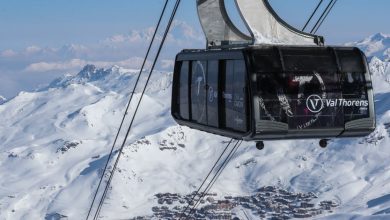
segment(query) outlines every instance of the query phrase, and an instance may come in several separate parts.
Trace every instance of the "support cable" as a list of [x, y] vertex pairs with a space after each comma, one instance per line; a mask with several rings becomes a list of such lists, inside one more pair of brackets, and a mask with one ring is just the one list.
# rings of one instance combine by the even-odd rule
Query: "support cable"
[[132, 127], [135, 118], [143, 98], [146, 91], [147, 86], [149, 82], [153, 72], [162, 49], [165, 41], [167, 37], [170, 30], [171, 25], [176, 14], [178, 8], [180, 4], [181, 0], [176, 0], [175, 6], [174, 7], [170, 18], [161, 41], [155, 58], [153, 62], [152, 66], [149, 72], [148, 77], [145, 84], [139, 100], [138, 102], [135, 110], [130, 124], [126, 133], [125, 137], [119, 150], [118, 155], [115, 162], [111, 173], [107, 183], [103, 194], [100, 200], [97, 211], [96, 212], [94, 218], [96, 220], [99, 216], [102, 206], [107, 194], [110, 185], [117, 166], [124, 147]]
[[322, 25], [323, 23], [326, 19], [334, 7], [338, 0], [335, 0], [329, 11], [327, 12], [323, 19], [313, 33], [314, 35]]
[[118, 139], [120, 132], [121, 131], [127, 114], [129, 109], [137, 86], [148, 57], [152, 46], [159, 28], [169, 0], [165, 0], [165, 4], [164, 5], [160, 16], [156, 26], [151, 40], [145, 56], [139, 73], [135, 84], [132, 91], [129, 99], [119, 127], [115, 138], [108, 157], [106, 162], [96, 190], [86, 218], [86, 220], [88, 220], [95, 202], [98, 193], [103, 179], [108, 166], [108, 164], [113, 154], [114, 149]]
[[323, 12], [320, 17], [317, 21], [314, 26], [310, 32], [310, 34], [313, 34], [315, 30], [318, 26], [321, 21], [322, 21], [324, 17], [331, 7], [335, 0], [331, 0], [328, 4], [324, 11]]
[[241, 145], [242, 141], [237, 141], [235, 145], [219, 169], [216, 174], [208, 185], [204, 191], [200, 196], [200, 197], [193, 207], [194, 208], [190, 211], [189, 216], [191, 216], [192, 212], [195, 212], [200, 202], [204, 197], [204, 196], [208, 194], [211, 189], [227, 165], [233, 157], [237, 150], [240, 145]]
[[323, 1], [324, 0], [320, 0], [320, 1], [315, 9], [311, 15], [302, 29], [302, 31], [304, 31], [314, 16], [318, 10], [321, 5], [322, 5]]
[[[199, 193], [199, 197], [195, 203], [190, 210], [189, 214], [185, 216], [187, 217], [187, 218], [191, 216], [191, 215], [196, 209], [200, 202], [203, 198], [210, 190], [222, 172], [230, 161], [240, 145], [241, 145], [242, 141], [237, 141], [234, 146], [225, 159], [211, 180], [208, 184], [205, 189], [202, 193]], [[194, 202], [194, 199], [193, 199], [188, 203], [190, 204]], [[184, 210], [181, 215], [184, 214]]]
[[[234, 139], [230, 139], [230, 140], [217, 160], [214, 164], [213, 166], [201, 184], [194, 195], [192, 197], [190, 201], [193, 201], [195, 200], [195, 198], [199, 193], [199, 192], [211, 174], [212, 172], [215, 168], [221, 159], [223, 155], [224, 155], [226, 151], [229, 147], [233, 140]], [[179, 218], [180, 219], [181, 219], [183, 214], [186, 212], [189, 207], [191, 202], [189, 202], [185, 209], [184, 210], [181, 214]]]

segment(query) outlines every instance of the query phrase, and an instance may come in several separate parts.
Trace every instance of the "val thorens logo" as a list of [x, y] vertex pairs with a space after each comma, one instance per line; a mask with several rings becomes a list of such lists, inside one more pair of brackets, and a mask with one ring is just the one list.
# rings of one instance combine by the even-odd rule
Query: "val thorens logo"
[[321, 111], [324, 107], [324, 102], [322, 98], [318, 95], [310, 95], [307, 99], [306, 101], [306, 105], [310, 112], [315, 113], [317, 113]]

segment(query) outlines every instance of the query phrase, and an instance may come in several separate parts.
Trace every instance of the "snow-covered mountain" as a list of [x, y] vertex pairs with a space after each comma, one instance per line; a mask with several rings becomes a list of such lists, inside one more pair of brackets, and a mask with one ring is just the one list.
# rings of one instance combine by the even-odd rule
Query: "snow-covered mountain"
[[382, 60], [386, 61], [390, 61], [390, 35], [385, 34], [381, 33], [378, 33], [368, 37], [361, 41], [348, 43], [345, 45], [352, 46], [356, 46], [360, 48], [365, 52], [369, 59], [372, 57], [377, 57]]
[[386, 61], [383, 61], [376, 57], [372, 57], [370, 63], [369, 62], [370, 68], [370, 70], [372, 74], [374, 88], [376, 93], [383, 93], [390, 92], [390, 87], [389, 89], [390, 81], [390, 62]]
[[[126, 69], [117, 66], [107, 69], [101, 69], [88, 64], [77, 74], [64, 76], [54, 81], [49, 85], [34, 92], [23, 92], [0, 106], [0, 174], [0, 219], [84, 219], [86, 215], [127, 101], [128, 97], [139, 71]], [[386, 80], [389, 75], [389, 63], [373, 57], [369, 65], [374, 75], [375, 88], [382, 88], [375, 97], [378, 122], [377, 129], [369, 136], [364, 138], [333, 140], [327, 149], [318, 148], [318, 140], [296, 140], [267, 142], [264, 151], [257, 151], [253, 143], [244, 143], [238, 150], [234, 157], [211, 190], [216, 195], [213, 199], [222, 201], [231, 196], [251, 196], [268, 186], [276, 187], [278, 194], [285, 191], [296, 197], [307, 195], [315, 206], [326, 200], [336, 204], [332, 213], [325, 211], [316, 214], [317, 218], [333, 219], [337, 218], [348, 219], [355, 217], [382, 219], [390, 218], [390, 133], [390, 85]], [[149, 218], [161, 208], [172, 210], [181, 203], [159, 201], [162, 193], [174, 193], [184, 197], [196, 190], [225, 146], [228, 139], [176, 125], [170, 115], [171, 73], [155, 71], [119, 164], [101, 214], [102, 219], [125, 219], [142, 216]], [[242, 205], [233, 209], [234, 216], [247, 216], [257, 220], [256, 215]], [[135, 99], [141, 97], [137, 89]]]
[[6, 102], [8, 100], [6, 98], [0, 95], [0, 105]]
[[371, 73], [372, 73], [375, 91], [377, 93], [381, 93], [390, 92], [389, 86], [390, 82], [390, 35], [385, 34], [381, 33], [377, 33], [368, 37], [361, 41], [356, 42], [352, 42], [345, 44], [348, 46], [354, 46], [358, 47], [365, 52], [368, 59]]
[[[88, 64], [78, 75], [67, 75], [54, 81], [47, 87], [31, 93], [23, 92], [0, 107], [1, 122], [0, 127], [0, 219], [42, 219], [53, 212], [63, 213], [74, 219], [84, 215], [98, 177], [98, 172], [102, 167], [113, 141], [113, 137], [119, 124], [130, 91], [135, 81], [138, 71], [128, 70], [118, 67], [113, 67], [109, 69], [99, 69]], [[153, 109], [152, 113], [146, 110], [139, 112], [139, 119], [135, 125], [135, 131], [130, 138], [129, 143], [133, 143], [145, 136], [161, 132], [171, 126], [173, 122], [169, 114], [169, 103], [166, 99], [170, 94], [171, 73], [156, 72], [143, 101], [143, 109]], [[135, 94], [135, 98], [139, 98], [139, 94]], [[68, 205], [63, 203], [65, 198]], [[134, 174], [128, 173], [129, 177]]]

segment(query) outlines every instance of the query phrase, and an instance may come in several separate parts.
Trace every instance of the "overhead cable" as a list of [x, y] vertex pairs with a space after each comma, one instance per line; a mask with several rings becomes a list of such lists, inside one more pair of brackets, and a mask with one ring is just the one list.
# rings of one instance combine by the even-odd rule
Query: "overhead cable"
[[[235, 153], [242, 142], [238, 140], [235, 144], [218, 169], [210, 181], [207, 185], [203, 192], [199, 193], [199, 190], [192, 198], [188, 203], [189, 204], [186, 208], [181, 214], [179, 220], [183, 217], [191, 217], [192, 214], [195, 210], [203, 198], [209, 191], [212, 187], [222, 172], [226, 167], [229, 162], [232, 158]], [[193, 202], [192, 209], [191, 207], [189, 214], [186, 214], [187, 209]], [[220, 157], [224, 154], [226, 150], [230, 146], [230, 142], [225, 148], [224, 152], [222, 153]], [[220, 158], [219, 158], [213, 167], [210, 171], [211, 172], [212, 172], [218, 162]], [[195, 198], [195, 196], [199, 196], [199, 197], [194, 204]], [[203, 181], [205, 182], [207, 178]]]
[[329, 10], [332, 6], [335, 1], [336, 0], [331, 0], [328, 4], [327, 6], [315, 24], [311, 30], [310, 32], [312, 35], [317, 28], [322, 21], [323, 23], [323, 20], [325, 16], [328, 12]]
[[313, 34], [317, 33], [317, 32], [322, 25], [323, 23], [326, 19], [334, 7], [338, 0], [335, 0], [331, 7], [326, 14], [322, 20], [313, 33]]
[[153, 72], [162, 49], [169, 32], [175, 16], [181, 1], [182, 0], [177, 0], [174, 7], [170, 18], [167, 25], [163, 36], [157, 51], [156, 56], [153, 62], [143, 89], [139, 100], [136, 107], [132, 118], [124, 139], [118, 153], [118, 155], [115, 162], [104, 191], [100, 201], [98, 207], [97, 211], [94, 217], [95, 220], [99, 217], [100, 211], [107, 194], [110, 185], [121, 155], [129, 134], [130, 134], [131, 129], [143, 98], [146, 91], [147, 86], [149, 82]]
[[[190, 200], [190, 201], [194, 201], [196, 196], [200, 194], [199, 193], [205, 183], [221, 159], [222, 157], [225, 153], [229, 147], [233, 140], [234, 139], [230, 139], [230, 140], [226, 146], [225, 147], [223, 151], [220, 155], [217, 160], [212, 167], [207, 175], [204, 179], [200, 186], [199, 187]], [[179, 218], [180, 219], [181, 219], [183, 214], [186, 212], [189, 207], [191, 203], [192, 202], [188, 202], [188, 204], [181, 214]]]
[[165, 2], [161, 13], [156, 26], [148, 48], [141, 67], [135, 84], [131, 93], [130, 92], [130, 97], [127, 103], [126, 108], [124, 113], [119, 127], [115, 138], [106, 162], [101, 176], [96, 190], [94, 194], [93, 199], [90, 206], [86, 220], [88, 220], [93, 208], [98, 193], [108, 166], [110, 160], [113, 154], [114, 150], [116, 144], [124, 123], [126, 117], [129, 109], [137, 86], [139, 82], [140, 77], [144, 68], [152, 46], [161, 23], [163, 16], [165, 13], [168, 2], [168, 0], [165, 0]]
[[302, 31], [304, 31], [314, 16], [318, 10], [319, 8], [322, 4], [324, 0], [320, 0], [320, 1], [311, 15], [307, 21], [302, 29]]

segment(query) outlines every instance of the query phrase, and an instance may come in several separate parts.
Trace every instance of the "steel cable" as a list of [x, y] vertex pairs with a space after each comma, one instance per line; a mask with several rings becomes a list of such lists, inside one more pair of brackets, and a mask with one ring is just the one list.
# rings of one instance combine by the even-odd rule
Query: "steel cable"
[[92, 202], [90, 206], [86, 220], [88, 220], [91, 213], [98, 193], [103, 179], [108, 166], [108, 164], [111, 158], [116, 144], [124, 123], [127, 114], [129, 109], [137, 86], [141, 75], [146, 63], [146, 61], [149, 56], [150, 51], [155, 39], [157, 32], [159, 28], [169, 0], [165, 0], [165, 2], [161, 13], [156, 26], [152, 37], [150, 42], [145, 56], [134, 86], [132, 92], [130, 93], [130, 97], [127, 103], [126, 108], [124, 113], [119, 127], [115, 138], [108, 157], [106, 162], [96, 190], [94, 194]]
[[305, 30], [307, 26], [310, 22], [318, 10], [321, 5], [322, 5], [323, 1], [324, 0], [321, 0], [318, 4], [317, 6], [309, 18], [308, 21], [307, 21], [302, 29], [303, 32]]
[[[207, 194], [214, 184], [222, 172], [230, 161], [240, 145], [241, 145], [242, 141], [237, 141], [234, 146], [225, 159], [211, 180], [208, 184], [203, 192], [199, 194], [199, 197], [190, 210], [189, 214], [185, 216], [188, 217], [186, 218], [191, 217], [191, 215], [196, 209], [203, 197]], [[188, 203], [190, 204], [195, 200], [193, 199]], [[181, 215], [181, 217], [184, 212], [184, 210]], [[228, 145], [226, 148], [227, 149]]]
[[146, 91], [147, 86], [149, 82], [155, 67], [163, 46], [166, 39], [170, 30], [171, 25], [176, 14], [178, 8], [180, 4], [181, 0], [177, 0], [174, 7], [170, 18], [161, 41], [155, 58], [153, 62], [152, 66], [150, 70], [146, 81], [142, 92], [133, 115], [131, 122], [126, 133], [125, 137], [119, 150], [118, 155], [115, 162], [111, 173], [109, 178], [102, 196], [99, 203], [97, 210], [95, 214], [94, 219], [98, 218], [104, 201], [108, 191], [110, 185], [117, 166], [128, 136], [129, 135], [137, 113], [143, 98]]
[[314, 32], [314, 31], [317, 27], [324, 17], [325, 15], [328, 11], [334, 2], [336, 0], [331, 0], [327, 6], [324, 11], [321, 15], [320, 18], [319, 18], [310, 32], [312, 35]]
[[323, 23], [326, 19], [334, 7], [338, 0], [335, 0], [331, 7], [326, 14], [323, 19], [313, 33], [314, 35], [322, 25]]
[[[190, 201], [192, 201], [196, 198], [195, 197], [199, 194], [199, 192], [211, 174], [213, 170], [214, 170], [218, 163], [221, 159], [230, 145], [232, 143], [233, 139], [230, 139], [230, 140], [226, 146], [223, 151], [220, 155], [217, 160], [214, 164], [209, 172], [199, 187], [196, 192], [193, 196]], [[181, 214], [179, 218], [180, 219], [181, 219], [183, 214], [186, 212], [189, 207], [191, 203], [192, 202], [189, 202], [185, 209], [184, 210]]]

